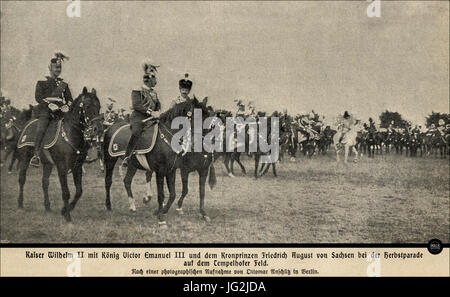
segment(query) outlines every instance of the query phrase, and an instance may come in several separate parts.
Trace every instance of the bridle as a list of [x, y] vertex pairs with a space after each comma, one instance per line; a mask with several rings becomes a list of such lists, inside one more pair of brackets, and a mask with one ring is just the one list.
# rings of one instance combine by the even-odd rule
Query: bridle
[[[77, 103], [79, 108], [78, 111], [72, 109], [72, 112], [76, 112], [76, 117], [77, 115], [79, 129], [83, 135], [83, 140], [86, 142], [90, 142], [92, 138], [90, 134], [93, 129], [92, 124], [98, 117], [92, 119], [88, 119], [88, 117], [86, 114], [86, 108], [84, 102], [85, 98], [84, 94], [79, 103]], [[61, 126], [62, 132], [62, 136], [65, 141], [75, 150], [77, 154], [81, 153], [79, 149], [72, 143], [68, 137], [63, 125]]]

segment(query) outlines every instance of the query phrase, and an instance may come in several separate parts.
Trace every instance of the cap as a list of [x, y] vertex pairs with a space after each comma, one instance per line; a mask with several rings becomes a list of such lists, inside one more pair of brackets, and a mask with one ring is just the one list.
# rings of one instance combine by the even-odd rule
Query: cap
[[193, 84], [192, 81], [188, 80], [188, 78], [189, 74], [187, 72], [185, 75], [185, 78], [180, 80], [179, 83], [179, 88], [189, 89], [189, 90], [191, 89]]

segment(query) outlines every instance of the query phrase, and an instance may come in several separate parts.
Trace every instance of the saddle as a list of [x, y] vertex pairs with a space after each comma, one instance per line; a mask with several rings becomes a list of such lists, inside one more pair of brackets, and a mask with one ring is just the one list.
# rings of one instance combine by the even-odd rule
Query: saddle
[[[42, 149], [50, 149], [57, 141], [60, 135], [61, 135], [62, 119], [57, 120], [51, 120], [44, 135], [42, 142]], [[21, 148], [27, 146], [35, 146], [35, 140], [37, 127], [38, 123], [38, 119], [34, 119], [27, 124], [22, 131], [19, 137], [17, 148]]]
[[[108, 148], [108, 152], [111, 157], [117, 157], [125, 155], [127, 146], [131, 137], [132, 133], [130, 128], [130, 124], [126, 124], [115, 131], [112, 137]], [[141, 135], [138, 140], [134, 151], [137, 155], [149, 153], [153, 148], [156, 142], [156, 138], [158, 134], [158, 122], [152, 121], [147, 124], [144, 128]]]

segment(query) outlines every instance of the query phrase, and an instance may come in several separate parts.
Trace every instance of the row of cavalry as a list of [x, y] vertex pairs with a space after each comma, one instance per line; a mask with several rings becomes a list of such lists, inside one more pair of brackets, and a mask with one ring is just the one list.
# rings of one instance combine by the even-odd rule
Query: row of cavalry
[[[232, 115], [229, 111], [215, 110], [208, 103], [207, 98], [200, 100], [194, 99], [177, 104], [150, 123], [143, 133], [140, 153], [133, 156], [127, 167], [123, 180], [127, 194], [131, 211], [136, 211], [131, 183], [138, 170], [145, 170], [147, 185], [147, 193], [143, 203], [148, 203], [153, 195], [151, 180], [154, 172], [156, 177], [158, 207], [155, 213], [160, 227], [165, 228], [168, 213], [176, 197], [175, 188], [176, 170], [180, 169], [182, 185], [182, 193], [176, 204], [177, 213], [183, 214], [183, 201], [188, 193], [188, 179], [190, 173], [196, 171], [199, 177], [200, 217], [207, 221], [211, 220], [205, 210], [205, 192], [206, 182], [212, 189], [216, 183], [214, 162], [222, 157], [229, 176], [234, 176], [233, 167], [234, 162], [238, 163], [245, 175], [246, 171], [240, 159], [242, 153], [255, 159], [254, 177], [258, 178], [268, 172], [270, 166], [275, 177], [277, 162], [261, 163], [261, 157], [267, 153], [261, 151], [251, 152], [187, 152], [175, 152], [170, 145], [171, 139], [177, 130], [171, 128], [171, 121], [177, 117], [186, 117], [193, 123], [192, 115], [195, 109], [202, 109], [202, 120], [214, 115], [222, 120]], [[111, 153], [115, 136], [121, 131], [127, 131], [128, 123], [122, 119], [110, 126], [105, 126], [99, 100], [94, 89], [90, 91], [85, 87], [75, 100], [70, 111], [61, 118], [53, 118], [44, 138], [44, 147], [42, 159], [42, 184], [45, 211], [50, 211], [51, 207], [48, 193], [50, 177], [54, 167], [56, 167], [61, 188], [63, 204], [61, 214], [68, 223], [72, 220], [71, 213], [82, 195], [83, 164], [98, 159], [104, 172], [106, 197], [105, 204], [107, 210], [112, 210], [111, 189], [114, 169], [123, 155]], [[312, 127], [306, 129], [286, 115], [275, 113], [267, 116], [260, 112], [256, 118], [266, 117], [269, 124], [275, 117], [279, 123], [279, 134], [280, 162], [288, 155], [292, 160], [299, 153], [309, 157], [326, 153], [334, 145], [338, 159], [340, 150], [344, 148], [346, 162], [348, 152], [352, 151], [357, 155], [362, 153], [372, 157], [377, 154], [389, 153], [393, 151], [399, 154], [405, 152], [412, 156], [435, 154], [439, 152], [444, 159], [449, 152], [449, 135], [436, 134], [383, 131], [367, 131], [357, 122], [343, 139], [339, 132], [328, 127], [323, 129]], [[18, 208], [24, 208], [24, 191], [29, 163], [33, 153], [33, 113], [31, 108], [21, 111], [14, 109], [1, 115], [2, 148], [6, 148], [2, 158], [4, 162], [12, 154], [8, 172], [12, 171], [14, 161], [18, 159], [19, 179]], [[75, 194], [71, 201], [67, 178], [71, 173], [75, 187]], [[164, 192], [164, 182], [168, 187], [169, 197], [165, 201]], [[271, 143], [270, 124], [266, 142]], [[93, 150], [98, 157], [86, 159]], [[208, 133], [208, 129], [203, 129], [203, 137]]]

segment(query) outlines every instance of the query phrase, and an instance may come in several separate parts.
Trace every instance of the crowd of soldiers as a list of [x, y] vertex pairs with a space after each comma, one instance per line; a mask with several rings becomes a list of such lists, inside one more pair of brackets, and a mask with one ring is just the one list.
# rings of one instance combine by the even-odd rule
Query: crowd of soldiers
[[[347, 111], [337, 117], [333, 125], [325, 125], [324, 118], [313, 110], [308, 113], [301, 113], [291, 117], [285, 109], [283, 112], [275, 111], [272, 115], [280, 118], [280, 131], [289, 136], [283, 143], [289, 143], [290, 154], [294, 155], [299, 146], [302, 150], [309, 146], [310, 153], [326, 149], [331, 145], [333, 133], [340, 133], [342, 140], [346, 133], [352, 128], [354, 123], [360, 121]], [[144, 61], [143, 66], [144, 73], [143, 78], [143, 84], [140, 90], [133, 90], [131, 98], [132, 108], [132, 114], [127, 113], [124, 108], [118, 110], [114, 109], [115, 100], [108, 96], [105, 110], [103, 114], [105, 130], [118, 121], [126, 121], [131, 123], [132, 135], [126, 153], [125, 164], [133, 152], [135, 144], [142, 131], [145, 121], [149, 118], [158, 118], [161, 108], [161, 104], [154, 88], [157, 84], [156, 75], [158, 66], [150, 61]], [[32, 165], [39, 166], [40, 162], [39, 156], [41, 147], [40, 143], [48, 125], [50, 118], [57, 113], [62, 114], [68, 112], [73, 101], [68, 84], [59, 76], [62, 69], [62, 61], [70, 59], [62, 53], [56, 53], [55, 57], [51, 59], [49, 66], [50, 75], [44, 80], [38, 81], [36, 88], [36, 99], [38, 103], [35, 116], [39, 121], [36, 137], [35, 154], [31, 161]], [[413, 128], [397, 128], [394, 122], [384, 129], [376, 126], [375, 122], [369, 117], [369, 122], [363, 124], [359, 132], [362, 140], [367, 134], [382, 133], [385, 137], [384, 144], [393, 135], [440, 135], [446, 144], [450, 130], [450, 123], [446, 124], [443, 119], [439, 120], [438, 126], [431, 124], [428, 130], [424, 131], [420, 125]], [[236, 112], [229, 112], [231, 116], [243, 118], [265, 116], [266, 113], [257, 111], [254, 101], [250, 101], [246, 104], [243, 99], [235, 99]], [[179, 81], [180, 95], [171, 102], [171, 107], [178, 103], [190, 99], [189, 94], [193, 84], [188, 78], [189, 74], [185, 74], [185, 78]], [[4, 116], [11, 108], [11, 101], [1, 96], [0, 101], [0, 118]]]

